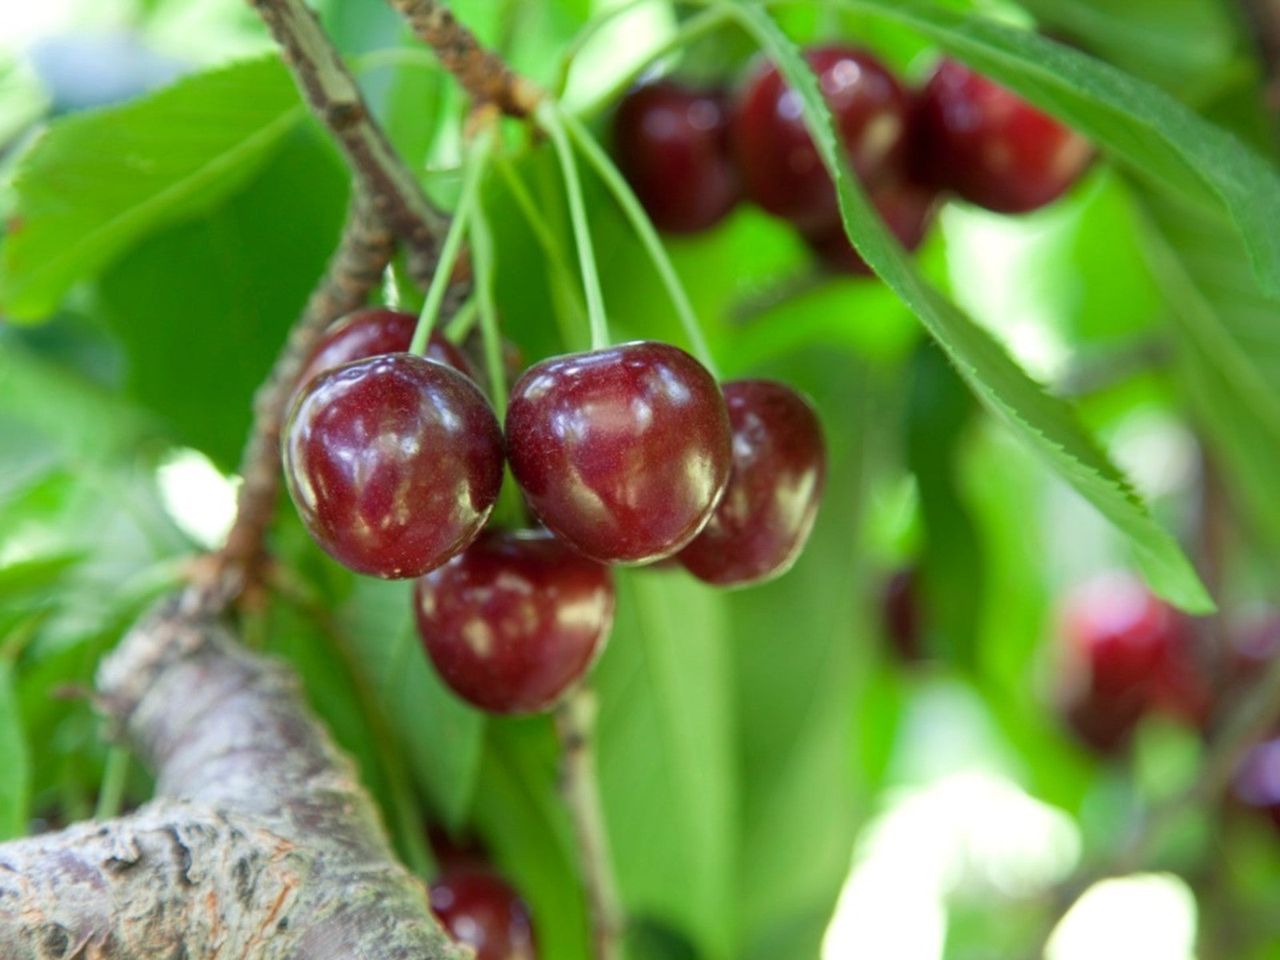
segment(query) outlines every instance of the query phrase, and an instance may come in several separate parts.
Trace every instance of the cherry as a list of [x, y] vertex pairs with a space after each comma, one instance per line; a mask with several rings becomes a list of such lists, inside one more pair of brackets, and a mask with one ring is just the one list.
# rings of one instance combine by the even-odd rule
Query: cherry
[[[367, 308], [349, 314], [330, 329], [312, 352], [297, 383], [302, 387], [320, 373], [353, 361], [386, 354], [408, 352], [419, 317], [411, 313], [381, 308]], [[435, 329], [430, 336], [426, 358], [445, 364], [474, 379], [473, 367], [464, 353]]]
[[1236, 798], [1247, 807], [1266, 813], [1276, 826], [1280, 828], [1280, 737], [1266, 740], [1252, 748], [1246, 755], [1236, 773], [1232, 791]]
[[1060, 197], [1080, 176], [1093, 158], [1089, 141], [1008, 90], [953, 60], [943, 60], [920, 94], [914, 116], [912, 155], [919, 176], [940, 188], [951, 189], [969, 201], [997, 212], [1018, 213], [1037, 209]]
[[1105, 574], [1076, 589], [1068, 601], [1065, 626], [1067, 638], [1075, 656], [1084, 668], [1086, 689], [1105, 697], [1119, 697], [1135, 692], [1145, 697], [1153, 688], [1162, 665], [1179, 641], [1180, 620], [1174, 610], [1156, 597], [1137, 579], [1121, 574]]
[[[788, 87], [775, 66], [766, 63], [749, 79], [736, 101], [731, 133], [734, 151], [747, 195], [767, 211], [788, 220], [806, 231], [830, 230], [839, 218], [834, 187], [803, 122], [798, 96]], [[806, 58], [816, 74], [855, 172], [869, 188], [899, 173], [905, 165], [911, 98], [895, 77], [867, 51], [843, 46], [826, 46], [807, 50]]]
[[501, 877], [490, 870], [477, 867], [446, 874], [430, 886], [431, 908], [454, 940], [474, 948], [476, 960], [535, 960], [537, 954], [529, 910], [517, 892]]
[[306, 527], [321, 546], [336, 559], [355, 571], [390, 578], [418, 577], [464, 549], [480, 531], [498, 495], [503, 471], [501, 430], [486, 399], [472, 381], [448, 366], [401, 352], [356, 361], [317, 376], [296, 397], [284, 435], [283, 456], [287, 485]]
[[881, 599], [881, 609], [883, 628], [892, 650], [905, 663], [917, 663], [928, 659], [923, 642], [923, 626], [918, 572], [913, 568], [905, 568], [894, 573], [885, 583]]
[[[907, 180], [898, 180], [881, 186], [872, 192], [870, 199], [882, 219], [904, 248], [913, 253], [923, 242], [937, 210], [940, 195], [932, 189], [919, 186]], [[824, 266], [830, 271], [860, 276], [870, 276], [872, 271], [848, 239], [841, 223], [832, 227], [806, 236], [806, 240]]]
[[1066, 724], [1081, 743], [1103, 756], [1111, 756], [1124, 752], [1147, 708], [1143, 698], [1132, 692], [1120, 695], [1103, 695], [1093, 691], [1076, 691], [1068, 700], [1063, 711]]
[[510, 463], [532, 509], [547, 527], [585, 555], [601, 562], [645, 563], [669, 556], [688, 544], [709, 519], [728, 481], [732, 461], [729, 419], [722, 394], [708, 371], [686, 352], [667, 344], [639, 341], [594, 351], [551, 358], [530, 367], [513, 387], [505, 425]]
[[566, 545], [547, 533], [487, 533], [460, 555], [416, 581], [415, 606], [418, 628], [429, 656], [448, 687], [479, 708], [498, 713], [527, 713], [549, 709], [589, 668], [602, 648], [611, 626], [614, 612], [614, 589], [609, 569], [574, 552]]
[[785, 573], [797, 559], [813, 527], [825, 479], [826, 457], [821, 425], [810, 404], [788, 386], [768, 380], [741, 380], [724, 384], [723, 392], [732, 431], [732, 472], [723, 496], [703, 531], [678, 555], [681, 563], [698, 578], [720, 586], [739, 586], [763, 582]]
[[728, 151], [728, 113], [725, 95], [721, 90], [694, 90], [671, 81], [660, 81], [635, 88], [622, 100], [614, 119], [614, 140], [619, 166], [655, 225], [664, 232], [687, 233], [708, 229], [726, 216], [741, 197], [737, 172]]

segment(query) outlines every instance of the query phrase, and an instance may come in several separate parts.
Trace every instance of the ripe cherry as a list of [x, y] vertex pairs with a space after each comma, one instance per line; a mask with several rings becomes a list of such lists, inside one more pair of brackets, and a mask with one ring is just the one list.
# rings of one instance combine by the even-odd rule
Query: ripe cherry
[[1122, 574], [1105, 574], [1080, 587], [1069, 598], [1066, 613], [1065, 630], [1072, 652], [1083, 669], [1086, 689], [1105, 696], [1119, 696], [1137, 692], [1144, 696], [1152, 690], [1163, 661], [1179, 643], [1180, 621], [1175, 611], [1154, 595], [1138, 579]]
[[1267, 814], [1276, 826], [1280, 828], [1280, 737], [1266, 740], [1252, 748], [1246, 755], [1235, 776], [1232, 792], [1237, 799], [1246, 806]]
[[621, 102], [614, 119], [614, 143], [619, 166], [655, 225], [661, 230], [674, 233], [688, 233], [708, 229], [729, 214], [740, 196], [737, 170], [730, 157], [728, 145], [728, 110], [722, 90], [695, 90], [670, 81], [661, 81], [634, 88]]
[[727, 483], [732, 461], [729, 419], [721, 392], [709, 372], [686, 352], [667, 344], [641, 341], [589, 352], [556, 357], [531, 366], [513, 387], [505, 425], [511, 467], [533, 510], [546, 526], [585, 555], [601, 562], [643, 563], [669, 556], [688, 544], [707, 523]]
[[287, 486], [308, 530], [328, 554], [355, 571], [388, 578], [421, 576], [466, 547], [478, 535], [498, 495], [503, 473], [502, 434], [488, 402], [471, 380], [447, 366], [402, 352], [360, 360], [319, 375], [296, 397], [284, 435], [283, 456]]
[[1092, 159], [1092, 148], [1083, 137], [1006, 89], [957, 62], [944, 59], [919, 96], [914, 117], [912, 157], [920, 177], [942, 189], [951, 189], [971, 202], [998, 212], [1017, 213], [1034, 210], [1056, 200], [1079, 178]]
[[[872, 192], [870, 199], [885, 224], [907, 251], [914, 252], [923, 243], [938, 207], [939, 195], [934, 189], [922, 187], [905, 180], [898, 180], [883, 185]], [[872, 271], [848, 239], [841, 224], [837, 223], [834, 227], [807, 236], [806, 240], [827, 270], [858, 276], [870, 276]]]
[[1120, 695], [1104, 695], [1092, 690], [1073, 691], [1064, 706], [1063, 715], [1067, 726], [1082, 744], [1099, 754], [1109, 756], [1120, 754], [1127, 748], [1140, 721], [1146, 711], [1146, 705], [1142, 697], [1132, 692]]
[[[386, 354], [408, 352], [419, 317], [411, 313], [381, 308], [369, 308], [352, 312], [329, 330], [313, 351], [298, 381], [299, 386], [304, 386], [318, 374], [353, 361]], [[430, 337], [426, 354], [427, 358], [447, 365], [475, 379], [470, 361], [460, 349], [435, 330]]]
[[706, 528], [678, 555], [681, 563], [699, 579], [721, 586], [739, 586], [763, 582], [785, 573], [797, 559], [813, 527], [825, 479], [826, 457], [821, 425], [810, 404], [788, 386], [768, 380], [743, 380], [726, 383], [723, 392], [732, 430], [733, 465], [728, 485]]
[[[839, 218], [834, 186], [804, 125], [798, 96], [786, 84], [774, 65], [764, 65], [751, 77], [737, 98], [731, 131], [734, 151], [747, 195], [767, 211], [789, 220], [806, 232], [830, 230]], [[816, 74], [856, 174], [869, 188], [898, 175], [905, 165], [911, 97], [891, 72], [867, 51], [843, 46], [824, 46], [807, 51], [806, 58]]]
[[915, 568], [907, 567], [894, 573], [884, 585], [881, 597], [881, 610], [883, 629], [892, 650], [903, 663], [917, 663], [928, 659], [924, 644], [919, 575]]
[[549, 709], [589, 668], [604, 645], [614, 614], [614, 588], [609, 569], [580, 555], [548, 533], [487, 533], [460, 555], [416, 581], [415, 608], [419, 633], [438, 672], [451, 689], [478, 707], [495, 713], [527, 713]]
[[430, 906], [454, 940], [474, 948], [476, 960], [536, 960], [537, 953], [529, 910], [517, 892], [501, 877], [490, 870], [476, 867], [447, 874], [430, 885]]

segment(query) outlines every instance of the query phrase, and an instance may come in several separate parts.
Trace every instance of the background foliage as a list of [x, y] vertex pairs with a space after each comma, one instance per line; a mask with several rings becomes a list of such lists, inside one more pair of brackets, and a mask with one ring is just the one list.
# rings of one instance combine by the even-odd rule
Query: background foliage
[[[1193, 734], [1154, 721], [1142, 730], [1131, 770], [1096, 760], [1067, 737], [1053, 712], [1055, 601], [1065, 588], [1101, 568], [1137, 565], [1169, 599], [1202, 614], [1210, 603], [1195, 570], [1204, 453], [1213, 458], [1243, 531], [1210, 588], [1228, 619], [1270, 599], [1280, 524], [1273, 480], [1279, 473], [1280, 191], [1259, 68], [1235, 7], [1224, 0], [835, 1], [781, 7], [782, 34], [748, 18], [787, 66], [789, 41], [838, 36], [868, 44], [913, 79], [947, 49], [1090, 134], [1105, 158], [1065, 202], [1016, 221], [953, 205], [914, 266], [888, 240], [855, 188], [842, 192], [846, 219], [886, 281], [812, 280], [807, 255], [787, 228], [746, 207], [710, 235], [669, 244], [725, 375], [774, 375], [806, 389], [821, 410], [832, 458], [828, 497], [810, 549], [792, 574], [759, 590], [718, 594], [675, 572], [639, 570], [620, 576], [619, 625], [599, 669], [603, 798], [638, 958], [814, 958], [858, 842], [854, 873], [828, 955], [875, 955], [875, 923], [898, 917], [896, 948], [922, 937], [921, 957], [1011, 955], [1046, 908], [1044, 889], [1127, 834], [1137, 809], [1174, 794], [1194, 776], [1202, 748]], [[251, 398], [335, 241], [348, 189], [338, 158], [308, 116], [247, 8], [219, 0], [121, 0], [74, 9], [78, 29], [124, 31], [150, 53], [131, 62], [141, 85], [182, 73], [178, 82], [110, 107], [75, 101], [74, 84], [30, 51], [0, 50], [0, 120], [7, 224], [0, 252], [0, 766], [0, 838], [91, 813], [107, 761], [84, 691], [99, 655], [220, 528]], [[322, 557], [286, 510], [274, 540], [290, 581], [249, 632], [299, 669], [313, 703], [360, 764], [410, 865], [430, 872], [423, 822], [479, 834], [533, 905], [545, 957], [586, 957], [570, 834], [555, 791], [556, 745], [546, 720], [489, 720], [454, 700], [436, 680], [413, 636], [405, 587], [357, 579]], [[562, 196], [547, 151], [517, 145], [517, 168], [547, 226], [540, 238], [502, 177], [490, 178], [484, 200], [496, 230], [503, 329], [531, 359], [586, 343]], [[381, 3], [329, 0], [319, 6], [396, 142], [442, 203], [456, 190], [458, 96]], [[1197, 896], [1203, 956], [1271, 957], [1280, 848], [1255, 821], [1201, 810], [1184, 823], [1153, 865], [1180, 874]], [[537, 80], [554, 83], [567, 45], [605, 6], [584, 0], [458, 3], [457, 14]], [[639, 247], [598, 183], [587, 185], [614, 335], [683, 340]], [[592, 107], [678, 26], [687, 11], [652, 0], [597, 33], [570, 71], [566, 103]], [[904, 666], [882, 639], [877, 600], [888, 573], [910, 563], [922, 569], [931, 662]], [[735, 77], [753, 54], [743, 32], [726, 26], [669, 61], [690, 74]], [[125, 794], [141, 801], [149, 786], [135, 768]]]

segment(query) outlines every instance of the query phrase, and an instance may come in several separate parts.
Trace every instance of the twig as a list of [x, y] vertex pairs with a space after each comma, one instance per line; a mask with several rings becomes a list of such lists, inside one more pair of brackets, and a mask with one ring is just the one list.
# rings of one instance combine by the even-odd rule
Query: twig
[[616, 886], [599, 791], [593, 744], [596, 710], [595, 694], [583, 687], [567, 699], [556, 711], [555, 719], [562, 750], [560, 788], [576, 836], [581, 872], [591, 918], [594, 960], [617, 960], [622, 956], [621, 939], [624, 927], [624, 917]]
[[457, 20], [446, 6], [436, 0], [388, 0], [402, 14], [417, 37], [432, 48], [440, 62], [478, 104], [493, 104], [509, 116], [524, 118], [532, 114], [542, 96], [537, 86], [511, 69], [498, 55], [482, 46], [472, 32]]
[[217, 555], [199, 605], [214, 608], [237, 597], [261, 560], [263, 541], [276, 507], [279, 484], [279, 449], [287, 405], [308, 358], [327, 327], [340, 316], [362, 305], [379, 280], [395, 249], [390, 233], [375, 218], [368, 204], [355, 200], [338, 247], [327, 269], [290, 334], [266, 382], [259, 388], [254, 401], [254, 425], [242, 462], [243, 483], [239, 490], [236, 517], [223, 549]]
[[1265, 104], [1274, 121], [1280, 112], [1280, 0], [1238, 0], [1240, 9], [1261, 61], [1265, 75]]
[[379, 218], [410, 249], [410, 270], [417, 283], [427, 285], [448, 219], [429, 200], [368, 109], [354, 79], [316, 17], [303, 0], [248, 0], [274, 36], [297, 84], [317, 118], [327, 127], [344, 153], [357, 182]]

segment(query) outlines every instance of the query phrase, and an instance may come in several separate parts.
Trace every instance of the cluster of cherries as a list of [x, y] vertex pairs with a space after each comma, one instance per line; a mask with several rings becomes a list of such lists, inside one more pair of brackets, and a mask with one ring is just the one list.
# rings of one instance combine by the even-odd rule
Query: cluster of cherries
[[[701, 580], [724, 587], [758, 583], [784, 573], [798, 556], [812, 528], [825, 477], [825, 447], [817, 417], [805, 399], [783, 383], [744, 379], [720, 385], [696, 359], [671, 345], [644, 341], [547, 359], [528, 368], [513, 386], [503, 429], [463, 354], [441, 337], [433, 335], [425, 358], [407, 352], [417, 321], [412, 314], [371, 308], [352, 314], [327, 335], [302, 373], [282, 442], [287, 485], [307, 530], [332, 557], [357, 572], [388, 578], [415, 578], [416, 619], [427, 652], [444, 681], [465, 700], [494, 713], [546, 711], [586, 672], [601, 649], [613, 620], [614, 590], [609, 564], [648, 564], [672, 558]], [[507, 464], [542, 528], [486, 531]]]
[[469, 843], [457, 843], [435, 830], [428, 830], [442, 873], [429, 887], [430, 907], [453, 940], [473, 948], [476, 960], [537, 960], [536, 940], [529, 908], [516, 890], [493, 867], [480, 849]]
[[[1088, 141], [1004, 88], [955, 61], [943, 60], [921, 90], [911, 91], [866, 49], [830, 44], [806, 50], [854, 171], [885, 223], [907, 250], [921, 245], [942, 198], [949, 192], [999, 213], [1031, 212], [1055, 200], [1076, 181], [1093, 157]], [[805, 127], [798, 98], [772, 64], [762, 64], [731, 94], [720, 88], [694, 89], [666, 79], [633, 89], [615, 114], [614, 136], [616, 159], [656, 226], [671, 233], [693, 233], [715, 225], [745, 196], [768, 212], [792, 223], [829, 270], [866, 275], [869, 269], [845, 236], [832, 182]]]

